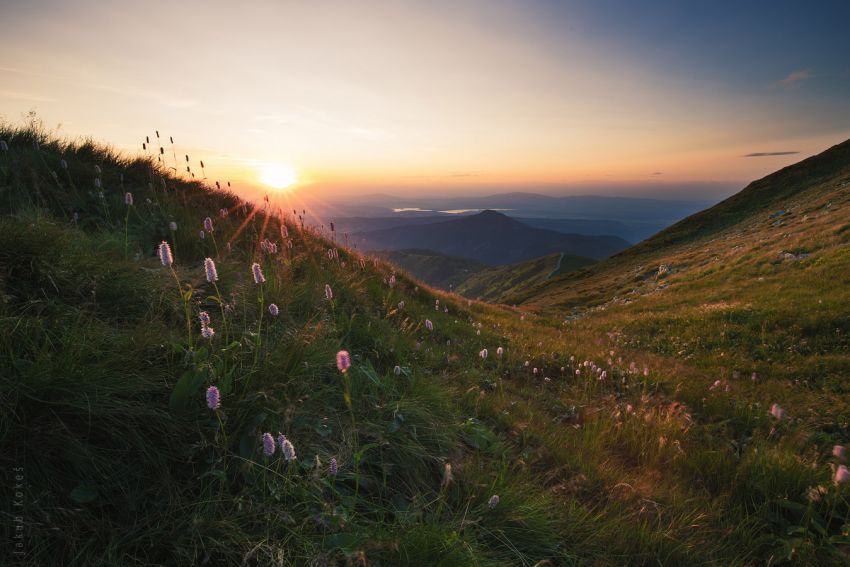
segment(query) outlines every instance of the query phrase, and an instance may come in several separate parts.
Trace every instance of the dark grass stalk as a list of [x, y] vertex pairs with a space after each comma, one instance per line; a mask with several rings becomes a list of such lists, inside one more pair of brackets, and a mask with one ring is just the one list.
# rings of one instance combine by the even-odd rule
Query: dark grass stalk
[[214, 230], [210, 232], [210, 235], [214, 245], [215, 255], [215, 259], [218, 260], [220, 259], [220, 254], [219, 250], [215, 236], [215, 230]]
[[131, 205], [127, 204], [126, 209], [124, 227], [124, 255], [125, 261], [128, 257], [128, 227]]
[[174, 162], [174, 166], [173, 169], [176, 175], [179, 173], [178, 168], [178, 163], [176, 155], [176, 148], [172, 136], [169, 137], [171, 144]]
[[224, 475], [221, 484], [221, 494], [228, 485], [227, 473], [228, 467], [229, 442], [226, 428], [218, 410], [215, 410], [216, 416], [219, 426], [219, 430], [222, 436], [223, 441], [222, 448], [222, 468]]
[[2, 149], [0, 152], [3, 155], [2, 166], [0, 170], [3, 174], [4, 183], [7, 182], [11, 174], [11, 161], [9, 155], [10, 149]]
[[187, 337], [188, 344], [190, 352], [193, 348], [193, 341], [191, 323], [191, 308], [190, 304], [191, 296], [191, 289], [184, 292], [182, 288], [182, 285], [176, 272], [172, 264], [169, 268], [173, 276], [177, 286], [179, 295], [184, 307], [184, 313], [186, 321]]
[[111, 212], [106, 198], [106, 193], [105, 188], [102, 182], [99, 186], [96, 186], [97, 194], [96, 198], [97, 198], [103, 210], [106, 221], [108, 225], [112, 224]]
[[[177, 232], [179, 229], [179, 227], [176, 228], [178, 229], [174, 230], [169, 229], [172, 235], [172, 246], [175, 257], [177, 256], [178, 249], [177, 248]], [[175, 221], [171, 221], [169, 222], [173, 222]]]
[[212, 282], [212, 284], [216, 293], [216, 297], [219, 304], [222, 318], [222, 323], [224, 328], [225, 342], [226, 345], [229, 344], [229, 323], [225, 313], [225, 304], [222, 296], [216, 282]]
[[355, 492], [351, 508], [352, 514], [356, 512], [357, 502], [359, 493], [360, 483], [359, 463], [361, 458], [358, 448], [359, 446], [356, 420], [353, 408], [350, 383], [350, 378], [348, 372], [344, 370], [343, 374], [344, 392], [344, 400], [349, 413], [351, 424], [352, 442], [353, 446], [352, 451], [354, 468], [355, 484]]
[[[253, 365], [255, 370], [257, 369], [259, 360], [261, 345], [262, 347], [262, 327], [265, 309], [264, 304], [264, 292], [262, 283], [258, 283], [258, 297], [259, 315], [257, 329], [257, 334], [255, 346], [254, 361]], [[247, 389], [247, 382], [246, 387]]]

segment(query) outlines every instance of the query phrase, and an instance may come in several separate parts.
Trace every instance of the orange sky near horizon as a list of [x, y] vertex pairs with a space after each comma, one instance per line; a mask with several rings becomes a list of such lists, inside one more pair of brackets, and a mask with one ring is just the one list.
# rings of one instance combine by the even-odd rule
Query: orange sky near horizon
[[[850, 137], [847, 124], [817, 125], [802, 112], [807, 108], [828, 111], [835, 102], [804, 96], [802, 85], [782, 83], [783, 75], [750, 91], [709, 78], [685, 77], [576, 24], [553, 37], [523, 2], [417, 3], [385, 2], [351, 3], [248, 2], [101, 3], [34, 1], [7, 8], [0, 30], [0, 117], [17, 124], [30, 109], [62, 136], [91, 136], [130, 154], [141, 153], [141, 142], [156, 130], [175, 139], [177, 155], [205, 161], [208, 177], [265, 192], [262, 173], [274, 167], [293, 170], [298, 178], [294, 188], [324, 195], [387, 192], [396, 194], [497, 192], [502, 188], [554, 193], [646, 193], [649, 183], [677, 198], [703, 198], [675, 191], [677, 182], [721, 183], [737, 187]], [[790, 155], [742, 157], [753, 152], [793, 151]], [[171, 146], [166, 143], [166, 165], [171, 165]]]

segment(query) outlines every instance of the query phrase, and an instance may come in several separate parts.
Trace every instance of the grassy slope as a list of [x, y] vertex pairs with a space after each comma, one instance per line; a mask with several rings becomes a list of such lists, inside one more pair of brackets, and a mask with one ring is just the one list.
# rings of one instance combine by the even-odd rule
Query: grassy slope
[[[830, 484], [830, 444], [847, 439], [846, 423], [830, 418], [807, 417], [799, 402], [835, 399], [819, 391], [790, 391], [785, 381], [731, 382], [731, 392], [707, 390], [714, 376], [630, 342], [585, 318], [575, 327], [438, 293], [402, 275], [393, 289], [385, 283], [392, 268], [340, 250], [340, 261], [329, 259], [325, 240], [288, 225], [293, 247], [271, 257], [257, 251], [263, 235], [282, 244], [277, 217], [243, 212], [236, 198], [168, 177], [165, 191], [148, 189], [149, 163], [116, 159], [97, 148], [68, 146], [43, 139], [36, 151], [32, 132], [0, 131], [13, 150], [0, 156], [0, 350], [1, 456], [5, 471], [23, 465], [26, 479], [26, 561], [32, 564], [261, 564], [484, 565], [585, 564], [744, 565], [772, 563], [788, 557], [802, 565], [840, 561], [842, 524], [849, 511], [845, 490], [832, 489], [810, 504], [804, 496], [810, 487]], [[194, 349], [190, 349], [176, 282], [149, 252], [161, 238], [176, 239], [177, 274], [183, 288], [190, 283]], [[259, 437], [265, 431], [285, 433], [299, 452], [294, 464], [263, 457]], [[205, 254], [218, 257], [221, 293], [231, 306], [225, 324], [200, 265]], [[352, 413], [348, 412], [333, 355], [340, 347], [352, 351]], [[270, 322], [248, 272], [251, 261], [261, 261], [266, 277], [263, 302], [276, 301], [282, 314]], [[196, 236], [203, 217], [225, 207], [232, 211], [226, 220], [215, 219], [219, 250]], [[789, 413], [806, 419], [774, 423], [764, 404], [788, 397]], [[194, 322], [200, 308], [209, 310], [218, 335], [204, 343]], [[203, 404], [203, 390], [212, 382], [223, 389], [222, 410], [213, 414]], [[123, 191], [134, 191], [125, 259]], [[104, 201], [91, 190], [96, 162], [103, 168]], [[69, 177], [50, 178], [63, 156], [70, 164]], [[606, 381], [578, 362], [590, 359], [608, 372]], [[333, 480], [325, 469], [331, 455], [340, 461], [340, 475]], [[440, 485], [446, 462], [453, 464], [454, 481]], [[333, 303], [323, 299], [325, 282], [335, 290]], [[486, 500], [496, 492], [502, 501], [491, 511]], [[630, 371], [631, 360], [650, 375]]]
[[[819, 218], [830, 212], [817, 210], [837, 198], [830, 211], [835, 214], [837, 203], [847, 201], [847, 188], [841, 185], [850, 178], [850, 139], [822, 153], [752, 183], [743, 190], [715, 206], [687, 218], [634, 246], [589, 269], [524, 290], [514, 298], [538, 305], [547, 305], [567, 308], [577, 305], [598, 304], [609, 300], [616, 295], [630, 292], [635, 282], [635, 269], [644, 268], [648, 274], [653, 274], [660, 264], [679, 255], [704, 256], [712, 259], [716, 253], [725, 254], [737, 244], [745, 243], [755, 237], [763, 241], [798, 240], [825, 227], [836, 229], [843, 227], [841, 214], [830, 215], [831, 220]], [[775, 215], [780, 211], [791, 212], [794, 217]], [[788, 237], [789, 220], [793, 229]]]
[[[693, 361], [703, 366], [761, 372], [769, 376], [804, 380], [835, 391], [845, 391], [850, 365], [847, 355], [850, 330], [850, 248], [850, 141], [751, 184], [748, 188], [715, 207], [684, 220], [651, 239], [597, 266], [548, 282], [513, 299], [538, 306], [594, 315], [579, 323], [621, 333], [621, 343]], [[658, 274], [661, 265], [668, 267], [668, 273]]]
[[470, 277], [487, 268], [487, 266], [469, 258], [445, 255], [429, 250], [410, 249], [404, 250], [377, 252], [376, 255], [407, 271], [428, 284], [443, 289], [453, 289]]
[[493, 302], [499, 302], [512, 297], [518, 292], [527, 288], [544, 282], [551, 277], [555, 277], [586, 266], [594, 264], [595, 260], [578, 256], [554, 254], [519, 263], [490, 268], [471, 275], [464, 280], [456, 289], [458, 293], [467, 297]]

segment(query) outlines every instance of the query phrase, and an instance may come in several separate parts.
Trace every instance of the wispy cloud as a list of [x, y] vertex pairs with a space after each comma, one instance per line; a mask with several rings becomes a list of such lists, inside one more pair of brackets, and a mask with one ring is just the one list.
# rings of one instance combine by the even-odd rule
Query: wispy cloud
[[804, 69], [791, 72], [787, 76], [776, 83], [779, 86], [787, 88], [792, 87], [804, 81], [811, 79], [813, 75], [809, 69]]
[[191, 108], [197, 105], [197, 101], [193, 99], [172, 97], [159, 92], [142, 89], [138, 89], [121, 88], [105, 84], [86, 84], [85, 86], [89, 88], [120, 95], [130, 97], [146, 99], [155, 102], [164, 106], [181, 109]]
[[799, 151], [776, 151], [772, 152], [755, 152], [744, 155], [740, 157], [758, 157], [781, 156], [799, 154]]
[[10, 91], [0, 91], [0, 98], [4, 98], [37, 102], [56, 102], [55, 98], [33, 94]]
[[656, 171], [651, 174], [651, 175], [655, 176], [659, 176], [662, 175], [662, 172], [658, 171]]
[[392, 134], [382, 128], [375, 128], [353, 123], [340, 119], [320, 110], [301, 107], [293, 112], [278, 114], [259, 114], [254, 116], [254, 120], [263, 123], [300, 127], [311, 130], [319, 130], [339, 134], [343, 134], [354, 139], [369, 141], [387, 140], [393, 138]]

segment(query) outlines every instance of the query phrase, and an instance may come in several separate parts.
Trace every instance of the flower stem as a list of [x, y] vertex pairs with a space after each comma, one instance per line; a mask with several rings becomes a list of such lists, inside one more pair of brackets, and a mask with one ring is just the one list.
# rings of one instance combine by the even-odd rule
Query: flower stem
[[128, 256], [128, 226], [130, 207], [128, 204], [125, 216], [125, 233], [124, 243], [125, 261]]
[[359, 463], [360, 457], [358, 454], [358, 440], [355, 415], [354, 416], [350, 386], [350, 379], [347, 373], [343, 373], [344, 391], [344, 398], [350, 415], [352, 431], [353, 453], [354, 457], [355, 493], [352, 505], [352, 514], [355, 510], [359, 492]]
[[221, 295], [216, 283], [212, 282], [220, 306], [220, 310], [222, 318], [222, 322], [224, 329], [225, 345], [229, 344], [229, 329], [225, 313], [225, 306]]
[[259, 359], [259, 354], [262, 342], [261, 339], [261, 335], [264, 312], [264, 297], [262, 284], [258, 284], [259, 289], [258, 292], [258, 300], [260, 313], [259, 316], [254, 362], [254, 366], [257, 366]]
[[183, 303], [187, 329], [187, 333], [189, 348], [191, 351], [193, 348], [193, 343], [191, 325], [191, 316], [189, 300], [184, 293], [182, 289], [182, 285], [172, 265], [169, 267], [177, 285], [180, 298]]

